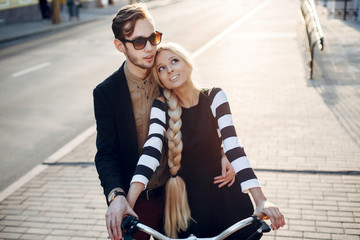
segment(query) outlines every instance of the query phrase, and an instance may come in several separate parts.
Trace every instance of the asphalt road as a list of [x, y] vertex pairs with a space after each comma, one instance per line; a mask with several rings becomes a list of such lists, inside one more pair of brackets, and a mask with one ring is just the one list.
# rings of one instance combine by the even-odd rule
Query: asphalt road
[[[92, 97], [93, 88], [119, 67], [125, 58], [113, 47], [113, 36], [110, 28], [112, 16], [103, 19], [58, 33], [20, 43], [0, 52], [0, 167], [0, 191], [5, 188], [79, 134], [95, 123], [93, 112]], [[229, 26], [260, 4], [260, 0], [249, 1], [243, 0], [182, 0], [170, 5], [150, 10], [156, 23], [156, 29], [164, 34], [163, 40], [176, 42], [184, 46], [190, 53], [194, 53]]]

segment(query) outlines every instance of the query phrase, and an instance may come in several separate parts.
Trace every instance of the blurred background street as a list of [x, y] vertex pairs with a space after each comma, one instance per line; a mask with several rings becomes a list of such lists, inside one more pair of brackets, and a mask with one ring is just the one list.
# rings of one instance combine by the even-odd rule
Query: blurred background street
[[[147, 3], [156, 23], [156, 30], [163, 32], [163, 41], [172, 41], [181, 44], [191, 53], [195, 63], [195, 79], [201, 87], [221, 87], [227, 93], [234, 117], [236, 129], [268, 198], [279, 206], [286, 218], [287, 224], [284, 229], [264, 235], [263, 239], [360, 239], [360, 22], [353, 19], [345, 20], [330, 16], [329, 10], [322, 4], [317, 5], [325, 40], [324, 51], [315, 50], [314, 77], [310, 81], [305, 32], [301, 17], [299, 0], [154, 0]], [[93, 162], [96, 150], [92, 92], [95, 86], [118, 68], [125, 58], [114, 48], [111, 24], [114, 13], [128, 1], [121, 1], [101, 9], [84, 9], [80, 11], [80, 20], [66, 21], [58, 26], [45, 21], [35, 21], [0, 25], [0, 216], [0, 239], [106, 239], [105, 219], [106, 204]]]

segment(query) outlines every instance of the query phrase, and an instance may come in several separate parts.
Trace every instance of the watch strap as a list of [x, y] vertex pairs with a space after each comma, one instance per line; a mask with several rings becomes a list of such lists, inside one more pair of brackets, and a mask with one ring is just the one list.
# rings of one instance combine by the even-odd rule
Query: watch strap
[[122, 196], [126, 197], [126, 195], [125, 191], [120, 188], [116, 188], [114, 189], [109, 193], [108, 197], [107, 201], [108, 199], [108, 205], [110, 205], [113, 200], [114, 200], [116, 196], [122, 195]]

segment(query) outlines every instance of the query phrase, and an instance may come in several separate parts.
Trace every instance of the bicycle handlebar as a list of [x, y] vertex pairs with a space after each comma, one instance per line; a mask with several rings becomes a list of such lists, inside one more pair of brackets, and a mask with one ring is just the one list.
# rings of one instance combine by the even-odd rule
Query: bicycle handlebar
[[[241, 229], [251, 224], [258, 223], [260, 227], [256, 230], [258, 231], [253, 234], [260, 233], [270, 232], [270, 227], [262, 220], [255, 216], [251, 216], [236, 223], [226, 229], [215, 237], [207, 238], [197, 238], [196, 236], [192, 235], [187, 238], [181, 240], [222, 240]], [[168, 237], [149, 227], [139, 222], [137, 218], [133, 216], [129, 216], [124, 219], [122, 225], [122, 229], [127, 229], [126, 234], [124, 240], [133, 240], [133, 235], [139, 230], [148, 234], [152, 236], [156, 239], [163, 240], [179, 240], [181, 239], [173, 239]]]

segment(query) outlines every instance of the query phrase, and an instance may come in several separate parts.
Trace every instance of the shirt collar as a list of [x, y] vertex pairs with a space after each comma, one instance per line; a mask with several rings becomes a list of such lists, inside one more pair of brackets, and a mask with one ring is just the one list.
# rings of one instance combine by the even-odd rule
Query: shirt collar
[[148, 74], [148, 76], [144, 79], [138, 77], [129, 71], [128, 67], [127, 66], [127, 62], [125, 62], [124, 72], [125, 74], [126, 80], [131, 83], [135, 85], [143, 86], [145, 82], [150, 82], [148, 83], [152, 84], [151, 75], [152, 74]]

